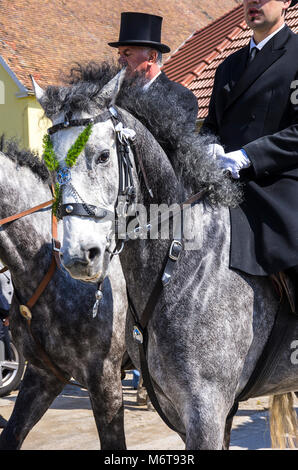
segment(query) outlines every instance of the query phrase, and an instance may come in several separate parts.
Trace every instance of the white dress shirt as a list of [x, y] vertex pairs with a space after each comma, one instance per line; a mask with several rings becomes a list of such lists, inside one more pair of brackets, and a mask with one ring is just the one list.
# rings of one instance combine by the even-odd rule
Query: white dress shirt
[[254, 37], [251, 37], [250, 44], [250, 52], [253, 47], [257, 47], [260, 50], [264, 47], [267, 42], [275, 35], [285, 26], [285, 23], [282, 23], [284, 24], [270, 35], [257, 44], [255, 42], [253, 38]]
[[154, 76], [152, 80], [144, 85], [143, 90], [147, 90], [158, 77], [161, 73], [161, 71], [156, 75]]

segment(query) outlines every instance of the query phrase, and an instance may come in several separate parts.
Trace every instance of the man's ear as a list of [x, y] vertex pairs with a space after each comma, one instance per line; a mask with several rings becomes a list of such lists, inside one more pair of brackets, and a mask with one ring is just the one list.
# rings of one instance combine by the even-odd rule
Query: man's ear
[[283, 16], [286, 16], [287, 11], [290, 6], [292, 0], [284, 0], [284, 3]]
[[148, 62], [152, 64], [157, 62], [158, 56], [158, 55], [157, 51], [153, 50], [150, 50], [149, 55], [149, 57]]

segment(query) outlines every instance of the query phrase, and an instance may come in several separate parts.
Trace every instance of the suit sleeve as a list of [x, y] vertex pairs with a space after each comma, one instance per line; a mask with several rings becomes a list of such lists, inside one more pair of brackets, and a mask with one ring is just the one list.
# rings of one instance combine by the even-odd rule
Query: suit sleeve
[[[277, 175], [285, 171], [289, 171], [298, 168], [298, 93], [293, 90], [289, 98], [288, 114], [291, 124], [282, 130], [272, 135], [267, 135], [249, 143], [243, 147], [252, 163], [255, 174], [257, 178], [270, 175]], [[296, 79], [298, 78], [298, 73]]]

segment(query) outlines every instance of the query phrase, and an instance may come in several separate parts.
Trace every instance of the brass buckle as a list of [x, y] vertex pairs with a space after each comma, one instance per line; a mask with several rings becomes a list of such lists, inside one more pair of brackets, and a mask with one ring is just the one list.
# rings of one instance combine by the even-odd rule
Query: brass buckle
[[21, 314], [26, 320], [30, 320], [32, 319], [32, 315], [30, 309], [25, 305], [20, 305], [19, 309]]

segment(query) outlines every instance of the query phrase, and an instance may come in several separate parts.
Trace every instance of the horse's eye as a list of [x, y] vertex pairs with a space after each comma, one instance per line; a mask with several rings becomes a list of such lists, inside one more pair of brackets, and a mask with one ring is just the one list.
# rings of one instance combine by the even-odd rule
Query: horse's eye
[[110, 152], [107, 150], [105, 150], [99, 155], [95, 158], [95, 163], [97, 164], [101, 164], [105, 163], [109, 160], [110, 156]]

